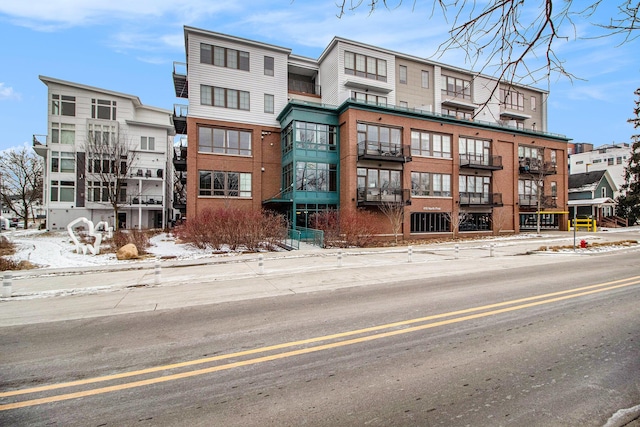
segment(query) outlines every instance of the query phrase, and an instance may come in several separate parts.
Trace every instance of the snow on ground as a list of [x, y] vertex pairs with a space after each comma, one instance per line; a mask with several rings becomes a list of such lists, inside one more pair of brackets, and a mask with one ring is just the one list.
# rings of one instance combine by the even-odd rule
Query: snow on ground
[[[27, 260], [39, 268], [62, 268], [85, 267], [114, 264], [121, 264], [134, 261], [118, 261], [114, 253], [103, 253], [95, 255], [76, 253], [76, 248], [67, 232], [50, 232], [34, 230], [14, 230], [1, 233], [16, 245], [16, 252], [11, 258], [17, 261]], [[202, 250], [190, 245], [177, 242], [172, 234], [160, 233], [150, 239], [151, 247], [147, 249], [150, 257], [180, 259], [197, 259], [221, 255], [215, 254], [210, 250]], [[534, 233], [523, 233], [515, 235], [494, 237], [488, 237], [477, 242], [482, 246], [487, 246], [489, 242], [496, 242], [498, 246], [508, 246], [527, 239], [540, 239], [541, 236]], [[539, 240], [540, 246], [566, 245], [567, 233], [557, 234], [551, 233], [544, 236], [544, 240]], [[594, 246], [583, 251], [588, 252], [598, 252], [619, 249], [615, 247], [606, 247]], [[609, 234], [618, 231], [629, 231], [636, 230], [640, 233], [640, 227], [629, 227], [625, 229], [610, 229], [602, 232]], [[600, 232], [586, 239], [591, 243], [597, 243], [600, 238]], [[573, 252], [573, 249], [564, 249], [560, 252]]]
[[[30, 230], [19, 230], [1, 233], [16, 245], [16, 252], [11, 258], [17, 261], [26, 260], [41, 268], [66, 268], [116, 264], [135, 261], [118, 261], [114, 253], [101, 253], [96, 255], [77, 253], [73, 242], [67, 232], [49, 232]], [[190, 245], [177, 243], [174, 238], [166, 233], [161, 233], [150, 239], [152, 246], [146, 250], [152, 257], [165, 258], [170, 257], [180, 259], [193, 259], [210, 256], [212, 251], [200, 250]]]

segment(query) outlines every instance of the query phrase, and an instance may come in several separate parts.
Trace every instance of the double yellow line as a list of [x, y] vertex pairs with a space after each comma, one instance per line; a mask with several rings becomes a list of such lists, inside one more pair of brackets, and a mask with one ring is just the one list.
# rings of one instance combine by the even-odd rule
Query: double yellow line
[[[627, 278], [598, 284], [492, 304], [370, 327], [366, 328], [263, 347], [244, 351], [121, 373], [50, 385], [0, 392], [0, 398], [4, 398], [83, 386], [151, 374], [227, 360], [274, 352], [266, 355], [204, 368], [101, 387], [4, 404], [0, 404], [0, 411], [8, 410], [96, 395], [187, 378], [235, 368], [361, 343], [466, 321], [553, 303], [640, 284], [640, 276]], [[292, 349], [287, 351], [277, 352], [285, 349]]]

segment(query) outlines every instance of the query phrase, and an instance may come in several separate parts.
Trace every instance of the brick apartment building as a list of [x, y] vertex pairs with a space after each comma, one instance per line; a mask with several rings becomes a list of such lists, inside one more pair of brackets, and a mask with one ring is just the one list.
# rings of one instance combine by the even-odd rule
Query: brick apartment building
[[[342, 211], [363, 208], [375, 213], [379, 235], [390, 235], [392, 226], [379, 207], [395, 203], [404, 206], [403, 238], [416, 238], [463, 233], [514, 232], [534, 227], [539, 213], [543, 228], [567, 228], [567, 137], [547, 132], [547, 92], [532, 87], [508, 85], [490, 77], [405, 54], [335, 37], [317, 60], [295, 55], [290, 49], [185, 26], [186, 63], [176, 63], [173, 75], [177, 97], [188, 99], [188, 107], [178, 105], [173, 113], [177, 133], [188, 135], [186, 218], [193, 218], [204, 209], [225, 206], [276, 210], [286, 216], [293, 228], [309, 227], [313, 213], [335, 209]], [[464, 219], [457, 228], [456, 217]]]

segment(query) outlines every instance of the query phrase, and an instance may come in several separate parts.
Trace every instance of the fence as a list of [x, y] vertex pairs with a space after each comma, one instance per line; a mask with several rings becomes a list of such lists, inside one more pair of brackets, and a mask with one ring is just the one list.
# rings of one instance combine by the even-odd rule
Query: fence
[[571, 228], [575, 225], [575, 230], [578, 231], [582, 229], [589, 232], [596, 232], [597, 228], [596, 219], [572, 219], [568, 221], [568, 227]]

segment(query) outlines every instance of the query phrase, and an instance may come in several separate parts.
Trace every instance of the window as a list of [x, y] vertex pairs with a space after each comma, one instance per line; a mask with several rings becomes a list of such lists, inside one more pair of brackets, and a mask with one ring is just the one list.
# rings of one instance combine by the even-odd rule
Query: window
[[141, 142], [140, 146], [141, 150], [147, 150], [151, 151], [155, 150], [155, 139], [154, 137], [150, 137], [142, 136], [141, 138]]
[[452, 116], [459, 119], [470, 120], [473, 118], [474, 111], [470, 110], [460, 109], [456, 108], [452, 108], [442, 107], [442, 114]]
[[536, 98], [535, 96], [531, 96], [530, 101], [530, 107], [532, 111], [536, 111], [537, 107], [536, 102], [537, 104]]
[[57, 123], [51, 123], [52, 133], [52, 143], [75, 145], [75, 124]]
[[264, 75], [270, 76], [274, 76], [274, 57], [264, 56]]
[[199, 170], [199, 196], [206, 196], [242, 197], [251, 197], [251, 173], [213, 171], [207, 171]]
[[198, 127], [198, 151], [207, 153], [226, 154], [249, 156], [251, 155], [251, 141], [252, 135], [250, 131], [205, 127]]
[[408, 103], [405, 101], [400, 101], [399, 103], [399, 107], [404, 108], [408, 108]]
[[[88, 181], [88, 200], [92, 202], [111, 202], [111, 196], [115, 195], [114, 188], [114, 183], [112, 182]], [[126, 202], [126, 183], [120, 183], [121, 187], [119, 193], [118, 201], [122, 202]]]
[[62, 95], [52, 94], [52, 115], [75, 116], [76, 102], [76, 98], [73, 96], [68, 96]]
[[386, 61], [381, 59], [351, 52], [345, 51], [344, 64], [345, 62], [345, 74], [349, 74], [385, 82], [387, 81], [387, 76]]
[[51, 202], [75, 202], [75, 181], [63, 181], [51, 180]]
[[75, 158], [74, 153], [70, 152], [65, 152], [51, 151], [51, 172], [70, 173], [75, 173]]
[[550, 186], [551, 196], [554, 198], [558, 197], [557, 196], [557, 182], [555, 181], [551, 181]]
[[614, 158], [612, 157], [607, 159], [607, 163], [609, 166], [614, 165]]
[[369, 168], [357, 168], [357, 193], [359, 201], [369, 201], [378, 202], [393, 201], [395, 202], [402, 201], [401, 171], [397, 170], [393, 170]]
[[543, 164], [543, 149], [535, 147], [523, 146], [519, 146], [518, 149], [519, 167], [521, 172], [532, 172], [539, 171]]
[[399, 68], [399, 83], [403, 84], [407, 84], [407, 67], [402, 65], [400, 65]]
[[223, 88], [201, 85], [200, 95], [201, 93], [201, 105], [212, 105], [218, 107], [228, 108], [232, 109], [249, 110], [250, 108], [249, 92]]
[[[519, 201], [520, 205], [525, 206], [534, 206], [537, 204], [538, 196], [538, 185], [537, 181], [528, 179], [521, 180], [518, 181], [518, 189]], [[541, 195], [544, 194], [544, 189], [542, 185], [539, 190]]]
[[605, 187], [602, 187], [601, 190], [601, 196], [602, 198], [606, 198], [607, 196], [607, 191]]
[[422, 88], [429, 88], [429, 71], [422, 70], [421, 75], [421, 84]]
[[357, 123], [358, 152], [362, 154], [393, 155], [402, 155], [402, 143], [401, 130], [397, 128], [392, 128], [384, 126], [380, 126], [363, 123]]
[[616, 164], [620, 165], [621, 163], [622, 165], [622, 157], [617, 157], [616, 160]]
[[369, 104], [387, 106], [387, 97], [361, 92], [351, 91], [351, 98], [359, 102], [365, 102]]
[[249, 54], [248, 52], [201, 43], [200, 48], [200, 62], [217, 66], [241, 70], [245, 71], [249, 71]]
[[442, 75], [442, 91], [445, 95], [457, 97], [460, 97], [464, 99], [471, 99], [471, 82], [468, 80]]
[[296, 162], [296, 183], [295, 188], [299, 191], [311, 191], [322, 192], [337, 191], [337, 168], [336, 164], [332, 164], [311, 162]]
[[491, 178], [487, 176], [467, 175], [459, 175], [459, 188], [460, 204], [489, 204], [491, 201], [490, 196]]
[[88, 126], [88, 138], [93, 147], [89, 147], [89, 151], [101, 150], [100, 146], [108, 146], [113, 144], [116, 142], [117, 130], [117, 124], [89, 123]]
[[[337, 138], [335, 126], [323, 124], [296, 121], [286, 128], [283, 134], [284, 153], [290, 151], [294, 142], [297, 149], [325, 151], [335, 151]], [[293, 134], [293, 124], [295, 127], [295, 134]]]
[[597, 159], [593, 160], [593, 162], [594, 164], [599, 163], [603, 162], [602, 161], [602, 159]]
[[576, 165], [579, 165], [584, 163], [584, 161], [576, 161]]
[[274, 112], [274, 95], [270, 94], [264, 94], [264, 112], [273, 114]]
[[438, 232], [449, 232], [449, 221], [447, 213], [429, 213], [413, 212], [411, 215], [411, 233]]
[[500, 99], [504, 106], [510, 109], [524, 111], [524, 94], [514, 91], [510, 91], [506, 89], [500, 89]]
[[91, 117], [95, 119], [116, 120], [116, 101], [103, 100], [99, 99], [92, 99], [91, 104]]
[[451, 158], [451, 135], [448, 135], [416, 130], [411, 130], [411, 154], [419, 156], [429, 156], [434, 157]]
[[451, 175], [445, 174], [422, 172], [411, 172], [411, 192], [412, 196], [426, 196], [447, 197], [451, 197]]
[[459, 153], [462, 160], [467, 160], [475, 164], [488, 165], [491, 160], [490, 156], [491, 154], [491, 141], [489, 140], [466, 137], [459, 137]]

